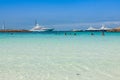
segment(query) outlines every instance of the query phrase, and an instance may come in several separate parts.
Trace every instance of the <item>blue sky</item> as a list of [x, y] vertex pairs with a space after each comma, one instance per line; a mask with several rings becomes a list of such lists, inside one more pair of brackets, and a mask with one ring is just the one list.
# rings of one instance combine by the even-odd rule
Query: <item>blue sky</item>
[[[114, 21], [120, 21], [120, 0], [0, 0], [0, 22], [1, 24], [3, 20], [5, 21], [7, 25], [12, 25], [8, 27], [10, 28], [14, 27], [18, 28], [21, 26], [21, 28], [31, 28], [31, 27], [34, 23], [34, 21], [36, 18], [41, 25], [46, 25], [50, 26], [60, 24], [69, 24], [84, 23], [97, 22]], [[30, 26], [23, 26], [20, 25], [28, 25]], [[66, 26], [62, 27], [60, 28], [66, 28], [64, 27]], [[60, 27], [55, 27], [58, 28]], [[69, 28], [68, 26], [67, 28]], [[15, 26], [12, 26], [13, 25]]]

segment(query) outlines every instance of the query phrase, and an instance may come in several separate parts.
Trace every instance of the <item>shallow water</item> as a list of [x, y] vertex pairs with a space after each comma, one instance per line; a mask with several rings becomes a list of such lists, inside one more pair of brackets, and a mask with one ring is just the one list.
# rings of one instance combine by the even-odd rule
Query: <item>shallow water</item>
[[[105, 32], [105, 36], [100, 35], [103, 33], [99, 32], [94, 32], [94, 34], [92, 37], [91, 32], [47, 32], [43, 33], [0, 33], [0, 80], [120, 80], [120, 47], [119, 43], [120, 39], [120, 33], [109, 32]], [[67, 33], [67, 35], [64, 34]], [[76, 35], [73, 34], [76, 33]]]

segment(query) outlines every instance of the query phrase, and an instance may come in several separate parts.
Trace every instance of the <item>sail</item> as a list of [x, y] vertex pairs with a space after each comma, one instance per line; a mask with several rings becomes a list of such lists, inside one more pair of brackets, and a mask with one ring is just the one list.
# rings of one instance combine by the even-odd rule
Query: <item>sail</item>
[[5, 30], [5, 22], [3, 22], [2, 29], [3, 30]]
[[111, 28], [107, 28], [105, 25], [101, 25], [103, 26], [99, 29], [102, 30], [109, 30]]

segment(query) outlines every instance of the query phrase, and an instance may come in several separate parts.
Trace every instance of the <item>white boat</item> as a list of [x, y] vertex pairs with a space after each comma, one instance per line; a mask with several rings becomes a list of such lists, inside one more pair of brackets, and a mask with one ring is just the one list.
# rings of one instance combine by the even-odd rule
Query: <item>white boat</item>
[[104, 25], [101, 25], [103, 26], [99, 29], [102, 30], [110, 30], [112, 28], [108, 28]]
[[38, 32], [42, 32], [49, 31], [53, 31], [55, 29], [51, 28], [46, 28], [42, 26], [40, 26], [36, 21], [35, 27], [34, 27], [29, 31]]
[[96, 31], [99, 30], [95, 28], [90, 26], [87, 30], [88, 31]]
[[83, 31], [80, 29], [74, 29], [71, 31], [76, 32]]

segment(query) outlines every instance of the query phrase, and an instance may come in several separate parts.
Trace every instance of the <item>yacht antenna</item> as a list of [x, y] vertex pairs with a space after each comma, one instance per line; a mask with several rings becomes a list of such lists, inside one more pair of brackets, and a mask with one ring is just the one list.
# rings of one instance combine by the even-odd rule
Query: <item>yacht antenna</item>
[[35, 26], [38, 24], [36, 19], [35, 22]]
[[3, 24], [2, 29], [5, 30], [5, 22], [3, 20]]

